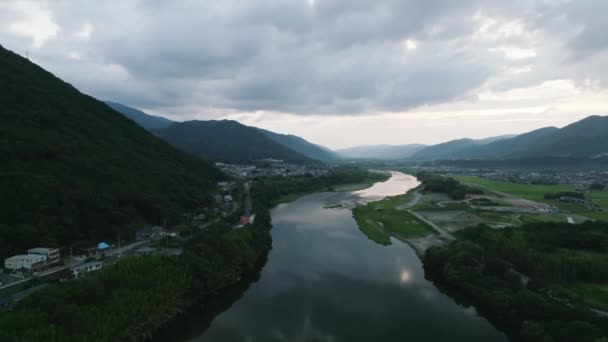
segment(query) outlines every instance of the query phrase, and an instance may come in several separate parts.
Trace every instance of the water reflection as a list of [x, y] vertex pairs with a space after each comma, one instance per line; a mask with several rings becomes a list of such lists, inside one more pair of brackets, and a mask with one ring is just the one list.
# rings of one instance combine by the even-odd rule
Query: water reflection
[[412, 276], [410, 272], [406, 270], [403, 270], [400, 275], [400, 279], [403, 284], [406, 284], [410, 282], [412, 278]]
[[[272, 212], [273, 222], [273, 247], [259, 281], [251, 286], [234, 305], [214, 319], [208, 329], [202, 328], [196, 341], [398, 341], [409, 340], [440, 341], [455, 340], [478, 341], [504, 341], [505, 337], [486, 321], [439, 292], [433, 285], [424, 279], [424, 273], [417, 255], [406, 245], [394, 240], [392, 245], [384, 247], [369, 241], [358, 229], [349, 209], [323, 209], [324, 203], [343, 200], [354, 194], [323, 193], [310, 195], [289, 204], [276, 207]], [[356, 196], [384, 196], [402, 193], [418, 183], [414, 179], [397, 173], [389, 182], [393, 185], [381, 195], [379, 184]]]
[[375, 183], [372, 187], [358, 191], [353, 192], [355, 196], [365, 199], [375, 199], [404, 194], [409, 190], [417, 187], [421, 183], [413, 176], [398, 172], [391, 172], [391, 178], [384, 182]]

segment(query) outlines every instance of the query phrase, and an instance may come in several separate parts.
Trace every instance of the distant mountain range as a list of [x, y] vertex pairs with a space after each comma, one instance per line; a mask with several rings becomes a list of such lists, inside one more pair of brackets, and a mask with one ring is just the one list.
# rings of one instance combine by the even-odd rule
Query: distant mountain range
[[126, 106], [122, 104], [110, 101], [104, 101], [105, 103], [117, 112], [121, 113], [130, 119], [134, 121], [147, 130], [150, 131], [167, 127], [175, 122], [163, 117], [150, 115], [140, 110], [130, 107]]
[[468, 159], [492, 159], [497, 160], [548, 157], [560, 157], [589, 158], [608, 154], [608, 116], [591, 116], [562, 128], [549, 127], [543, 128], [512, 137], [502, 137], [481, 140], [464, 139], [456, 140], [426, 148], [413, 155], [410, 159], [417, 160], [445, 160]]
[[411, 156], [410, 159], [423, 160], [432, 160], [449, 159], [460, 158], [465, 155], [470, 151], [480, 147], [513, 137], [513, 135], [504, 135], [502, 136], [493, 137], [482, 139], [469, 139], [467, 138], [454, 140], [439, 144], [426, 147], [427, 148], [422, 149]]
[[150, 115], [140, 110], [113, 102], [105, 101], [115, 110], [123, 114], [143, 127], [153, 132], [179, 149], [202, 158], [214, 161], [241, 162], [270, 158], [279, 159], [290, 162], [301, 163], [315, 163], [319, 161], [331, 161], [340, 158], [333, 151], [305, 140], [299, 136], [281, 134], [259, 128], [243, 125], [235, 121], [223, 120], [174, 122], [165, 118]]
[[165, 219], [169, 222], [189, 210], [194, 210], [211, 202], [216, 182], [224, 177], [219, 170], [205, 162], [179, 151], [97, 100], [84, 94], [28, 60], [0, 46], [0, 100], [2, 107], [0, 114], [0, 150], [2, 157], [0, 168], [0, 256], [21, 252], [33, 246], [57, 246], [83, 240], [98, 241], [105, 238], [116, 238], [121, 232], [123, 237], [132, 235], [134, 227], [147, 223], [159, 224]]
[[340, 158], [335, 152], [322, 146], [309, 142], [302, 138], [294, 135], [285, 135], [262, 129], [258, 129], [264, 134], [274, 141], [291, 149], [309, 158], [324, 161], [332, 161]]
[[234, 162], [268, 158], [282, 159], [290, 162], [307, 163], [317, 161], [335, 161], [341, 158], [376, 159], [392, 160], [405, 159], [421, 161], [450, 160], [500, 160], [543, 157], [565, 157], [588, 158], [608, 153], [608, 116], [591, 116], [563, 128], [547, 127], [518, 135], [505, 135], [481, 139], [458, 139], [430, 146], [417, 144], [397, 145], [379, 145], [359, 146], [332, 151], [293, 135], [286, 135], [240, 124], [234, 121], [192, 121], [179, 123], [160, 117], [151, 116], [141, 111], [113, 102], [106, 102], [113, 108], [154, 133], [181, 149], [197, 156], [217, 161], [221, 160]]
[[377, 145], [359, 146], [341, 149], [334, 151], [343, 158], [360, 159], [404, 159], [410, 157], [419, 151], [427, 147], [427, 145], [415, 144], [411, 144], [407, 145]]

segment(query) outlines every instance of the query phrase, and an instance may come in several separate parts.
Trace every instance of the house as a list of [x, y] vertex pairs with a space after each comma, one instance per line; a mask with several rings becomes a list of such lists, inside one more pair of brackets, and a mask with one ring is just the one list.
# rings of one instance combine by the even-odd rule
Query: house
[[55, 248], [36, 247], [38, 248], [36, 248], [28, 249], [28, 255], [43, 255], [47, 257], [46, 262], [47, 266], [49, 266], [57, 264], [60, 262], [60, 253], [59, 249]]
[[103, 242], [100, 242], [97, 246], [97, 250], [100, 251], [105, 251], [109, 249], [110, 247], [107, 243]]
[[240, 220], [240, 224], [244, 226], [245, 225], [249, 224], [249, 217], [247, 216], [241, 216]]
[[225, 195], [224, 197], [224, 201], [227, 202], [232, 202], [233, 200], [232, 196], [230, 195]]
[[138, 241], [150, 239], [161, 235], [164, 231], [162, 227], [160, 226], [147, 226], [136, 231], [136, 238]]
[[47, 258], [45, 255], [31, 254], [26, 255], [18, 255], [5, 259], [5, 264], [4, 268], [13, 272], [18, 272], [35, 273], [40, 271], [47, 266]]
[[71, 274], [74, 279], [77, 279], [86, 273], [100, 270], [103, 266], [103, 262], [97, 261], [93, 261], [95, 262], [90, 262], [86, 263], [73, 267], [70, 268], [70, 270]]

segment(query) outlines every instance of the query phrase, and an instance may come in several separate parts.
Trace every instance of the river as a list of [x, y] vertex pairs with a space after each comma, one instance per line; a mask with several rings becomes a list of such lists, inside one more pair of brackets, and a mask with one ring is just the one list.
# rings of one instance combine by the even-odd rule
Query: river
[[472, 309], [460, 306], [451, 298], [439, 292], [433, 284], [425, 279], [420, 259], [409, 246], [395, 239], [390, 246], [383, 247], [369, 240], [359, 230], [348, 208], [323, 209], [329, 204], [352, 201], [365, 201], [403, 193], [419, 184], [414, 177], [400, 173], [393, 173], [391, 179], [365, 190], [348, 193], [319, 193], [306, 196], [288, 204], [282, 204], [272, 210], [273, 228], [273, 247], [257, 281], [243, 287], [238, 294], [230, 293], [231, 301], [214, 317], [189, 319], [186, 327], [175, 333], [174, 338], [187, 331], [185, 339], [196, 341], [337, 341], [505, 341], [506, 337]]

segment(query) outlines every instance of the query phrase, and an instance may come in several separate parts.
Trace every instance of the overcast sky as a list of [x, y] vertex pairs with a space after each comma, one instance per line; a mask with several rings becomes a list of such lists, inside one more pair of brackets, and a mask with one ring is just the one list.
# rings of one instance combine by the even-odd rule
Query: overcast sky
[[332, 148], [371, 144], [436, 143], [463, 137], [477, 138], [523, 132], [546, 126], [562, 126], [592, 114], [608, 115], [608, 0], [258, 0], [236, 1], [163, 0], [69, 1], [20, 1], [4, 0], [0, 2], [0, 44], [24, 56], [27, 50], [31, 60], [96, 98], [115, 101], [177, 120], [226, 118], [284, 133], [292, 133]]

